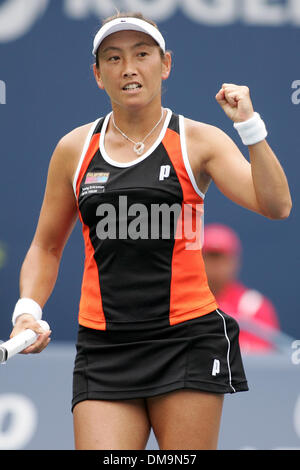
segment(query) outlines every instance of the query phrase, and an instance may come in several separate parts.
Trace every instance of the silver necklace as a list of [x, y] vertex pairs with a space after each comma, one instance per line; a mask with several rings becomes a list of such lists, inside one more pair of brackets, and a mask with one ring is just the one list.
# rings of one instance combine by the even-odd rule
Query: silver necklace
[[119, 128], [116, 124], [114, 118], [114, 114], [112, 114], [112, 121], [114, 126], [122, 135], [125, 138], [129, 141], [131, 141], [134, 145], [133, 149], [134, 151], [137, 155], [141, 155], [144, 151], [145, 145], [144, 143], [147, 138], [151, 135], [158, 126], [162, 120], [163, 118], [164, 110], [162, 107], [162, 112], [161, 117], [159, 120], [153, 128], [146, 136], [142, 141], [138, 142], [136, 142], [130, 138], [123, 132]]

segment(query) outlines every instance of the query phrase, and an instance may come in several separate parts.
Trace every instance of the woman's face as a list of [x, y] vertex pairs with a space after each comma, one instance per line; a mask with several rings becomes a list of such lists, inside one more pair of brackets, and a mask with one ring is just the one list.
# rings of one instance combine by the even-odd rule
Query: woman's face
[[144, 33], [135, 31], [121, 31], [108, 36], [102, 43], [98, 51], [99, 57], [99, 69], [94, 64], [94, 74], [99, 87], [106, 90], [112, 102], [122, 107], [138, 107], [146, 105], [155, 100], [161, 101], [161, 89], [162, 81], [168, 78], [171, 66], [171, 57], [169, 53], [165, 53], [165, 58], [161, 57], [160, 50], [152, 37]]

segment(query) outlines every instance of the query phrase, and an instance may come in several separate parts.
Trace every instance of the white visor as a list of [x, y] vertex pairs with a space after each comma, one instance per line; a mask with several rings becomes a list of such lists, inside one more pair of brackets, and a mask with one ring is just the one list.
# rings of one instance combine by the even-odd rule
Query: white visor
[[151, 36], [158, 44], [165, 53], [165, 41], [162, 35], [157, 28], [145, 21], [137, 18], [118, 18], [113, 20], [101, 27], [94, 39], [93, 48], [92, 54], [96, 56], [98, 48], [104, 39], [108, 36], [114, 33], [125, 30], [130, 30], [139, 31], [147, 34]]

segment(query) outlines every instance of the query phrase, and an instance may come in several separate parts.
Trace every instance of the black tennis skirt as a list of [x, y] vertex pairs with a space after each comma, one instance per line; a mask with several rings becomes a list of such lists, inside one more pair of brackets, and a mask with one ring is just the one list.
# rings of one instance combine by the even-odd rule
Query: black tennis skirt
[[118, 400], [149, 397], [184, 388], [222, 394], [239, 392], [248, 390], [239, 344], [239, 327], [237, 321], [219, 309], [210, 313], [178, 324], [165, 327], [129, 331], [97, 330], [79, 326], [73, 377], [73, 389], [72, 410], [77, 403], [84, 400]]

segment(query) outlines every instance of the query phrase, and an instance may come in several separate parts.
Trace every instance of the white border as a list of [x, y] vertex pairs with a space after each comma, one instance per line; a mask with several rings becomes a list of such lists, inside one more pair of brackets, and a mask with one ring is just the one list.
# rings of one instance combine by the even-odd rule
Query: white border
[[220, 313], [218, 309], [216, 309], [216, 311], [223, 321], [224, 331], [225, 336], [228, 343], [227, 356], [227, 362], [229, 378], [229, 382], [231, 389], [232, 387], [233, 392], [236, 392], [235, 388], [232, 385], [232, 380], [230, 364], [230, 357], [229, 359], [230, 351], [230, 341], [227, 334], [226, 324], [224, 316]]
[[185, 166], [187, 172], [190, 179], [192, 185], [197, 194], [204, 200], [205, 198], [205, 194], [201, 192], [201, 191], [198, 187], [192, 170], [190, 164], [189, 158], [188, 156], [186, 143], [185, 128], [184, 116], [183, 115], [179, 115], [179, 127], [181, 146], [182, 153]]
[[73, 183], [73, 190], [76, 198], [77, 198], [76, 189], [77, 181], [80, 171], [82, 164], [88, 149], [93, 133], [95, 129], [99, 122], [102, 118], [98, 118], [91, 126], [85, 141], [80, 159], [74, 176]]
[[167, 130], [172, 115], [172, 111], [168, 108], [164, 108], [167, 110], [167, 115], [163, 126], [159, 136], [152, 146], [144, 154], [132, 161], [126, 162], [124, 163], [118, 162], [110, 158], [105, 149], [104, 143], [106, 131], [108, 125], [109, 119], [112, 113], [111, 112], [107, 115], [103, 124], [102, 130], [100, 135], [99, 144], [100, 151], [105, 161], [111, 165], [117, 167], [121, 168], [125, 168], [133, 166], [139, 163], [148, 157], [156, 149], [163, 139]]

